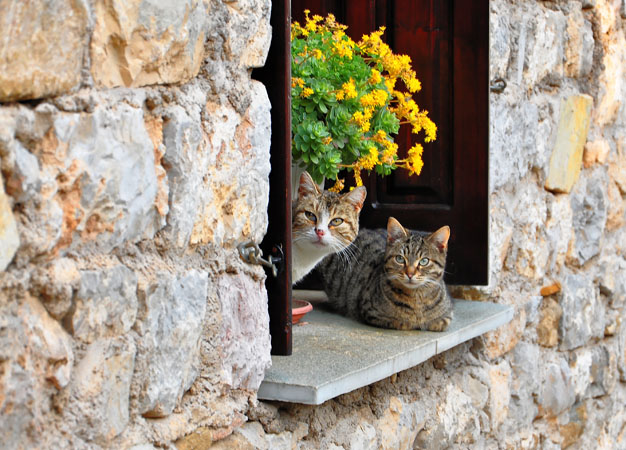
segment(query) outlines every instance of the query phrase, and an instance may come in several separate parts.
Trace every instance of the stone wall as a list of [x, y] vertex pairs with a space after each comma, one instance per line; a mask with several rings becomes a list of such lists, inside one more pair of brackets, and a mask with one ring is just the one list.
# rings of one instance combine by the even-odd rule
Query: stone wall
[[247, 414], [251, 420], [215, 448], [266, 448], [335, 449], [464, 448], [489, 449], [626, 448], [626, 323], [623, 319], [626, 296], [626, 4], [623, 0], [543, 1], [491, 0], [490, 5], [490, 284], [486, 287], [453, 287], [456, 297], [512, 304], [517, 312], [510, 324], [447, 352], [415, 368], [317, 406], [264, 402]]
[[270, 120], [270, 105], [264, 86], [251, 79], [251, 68], [263, 66], [271, 39], [269, 0], [131, 0], [0, 0], [0, 307], [0, 432], [3, 448], [147, 448], [167, 446], [194, 432], [202, 432], [205, 445], [226, 436], [243, 421], [271, 358], [264, 270], [241, 263], [234, 245], [244, 240], [262, 240], [267, 226]]
[[517, 312], [510, 324], [436, 357], [419, 366], [317, 406], [256, 402], [255, 393], [270, 359], [264, 272], [239, 261], [234, 245], [245, 239], [261, 240], [267, 225], [269, 154], [269, 104], [263, 86], [250, 79], [250, 69], [264, 64], [270, 36], [268, 0], [215, 1], [0, 0], [0, 174], [0, 433], [7, 448], [209, 448], [473, 448], [626, 448], [626, 323], [622, 321], [626, 298], [626, 105], [626, 4], [623, 0], [491, 1], [490, 284], [486, 287], [453, 287], [456, 297], [512, 304]]

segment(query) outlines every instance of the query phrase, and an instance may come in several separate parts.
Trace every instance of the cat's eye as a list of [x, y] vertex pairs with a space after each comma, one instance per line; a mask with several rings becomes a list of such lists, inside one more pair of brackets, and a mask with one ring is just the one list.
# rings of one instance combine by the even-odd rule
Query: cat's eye
[[403, 264], [405, 263], [405, 259], [404, 257], [400, 255], [396, 255], [395, 260], [398, 264]]
[[425, 266], [430, 262], [429, 258], [425, 258], [427, 257], [423, 258], [419, 261], [419, 265], [421, 266]]
[[317, 221], [317, 217], [313, 213], [309, 211], [305, 211], [304, 213], [307, 218], [308, 219], [314, 223], [318, 222]]
[[343, 223], [345, 221], [341, 218], [335, 218], [330, 221], [329, 225], [335, 227]]

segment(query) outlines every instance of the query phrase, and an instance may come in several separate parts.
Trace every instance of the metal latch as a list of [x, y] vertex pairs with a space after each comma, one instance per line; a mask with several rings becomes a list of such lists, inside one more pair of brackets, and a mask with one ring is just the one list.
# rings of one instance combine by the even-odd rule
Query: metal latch
[[262, 257], [263, 253], [258, 244], [252, 241], [248, 242], [242, 243], [237, 246], [241, 259], [248, 263], [253, 264], [262, 265], [271, 269], [273, 277], [277, 277], [284, 267], [284, 256], [281, 244], [272, 247], [272, 253], [267, 260]]

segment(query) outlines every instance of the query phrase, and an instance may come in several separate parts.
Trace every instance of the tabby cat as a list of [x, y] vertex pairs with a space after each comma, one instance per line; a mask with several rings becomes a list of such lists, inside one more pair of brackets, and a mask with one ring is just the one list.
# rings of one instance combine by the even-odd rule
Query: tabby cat
[[358, 220], [366, 195], [366, 187], [358, 187], [349, 192], [342, 195], [326, 190], [321, 190], [308, 173], [301, 174], [297, 199], [293, 206], [292, 223], [292, 283], [295, 284], [311, 271], [323, 258], [332, 253], [340, 252], [340, 258], [346, 258], [345, 253], [351, 251], [347, 249], [357, 236], [359, 229]]
[[450, 229], [445, 226], [431, 234], [407, 230], [391, 216], [388, 220], [387, 231], [362, 229], [354, 243], [354, 261], [349, 265], [340, 257], [333, 255], [327, 258], [318, 268], [331, 306], [341, 313], [378, 327], [405, 330], [419, 329], [433, 331], [444, 331], [450, 324], [452, 317], [452, 302], [443, 280]]

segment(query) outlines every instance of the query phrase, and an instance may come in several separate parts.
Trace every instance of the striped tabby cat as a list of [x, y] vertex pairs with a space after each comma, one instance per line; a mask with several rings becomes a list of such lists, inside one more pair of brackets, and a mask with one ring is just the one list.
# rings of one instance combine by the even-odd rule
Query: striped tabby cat
[[345, 260], [335, 255], [330, 256], [319, 267], [330, 303], [338, 312], [379, 327], [403, 330], [419, 329], [433, 331], [444, 331], [452, 320], [452, 302], [443, 280], [450, 229], [445, 226], [431, 234], [407, 230], [392, 216], [388, 221], [387, 230], [361, 230], [354, 244], [354, 261], [347, 265]]
[[311, 271], [322, 259], [332, 253], [340, 252], [345, 260], [344, 253], [357, 236], [359, 228], [359, 214], [366, 196], [366, 187], [358, 187], [343, 195], [320, 189], [308, 173], [304, 172], [301, 176], [298, 192], [298, 197], [293, 206], [292, 223], [292, 283], [295, 284]]

